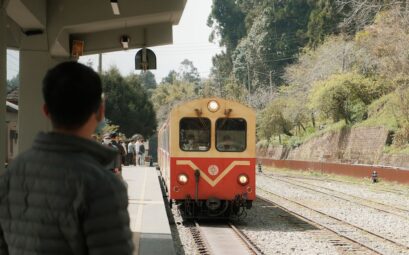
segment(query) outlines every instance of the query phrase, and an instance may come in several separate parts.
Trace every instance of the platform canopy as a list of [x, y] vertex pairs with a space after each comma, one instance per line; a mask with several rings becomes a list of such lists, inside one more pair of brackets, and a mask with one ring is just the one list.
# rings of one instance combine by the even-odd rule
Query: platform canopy
[[84, 54], [88, 54], [121, 50], [123, 47], [121, 43], [121, 36], [126, 35], [130, 37], [129, 48], [141, 48], [168, 44], [172, 44], [172, 25], [178, 24], [187, 0], [9, 0], [5, 0], [5, 6], [7, 17], [7, 47], [18, 49], [22, 47], [22, 37], [39, 37], [39, 44], [44, 39], [40, 36], [45, 34], [50, 55], [54, 57], [69, 57], [73, 40], [84, 40]]
[[[29, 148], [38, 132], [51, 130], [50, 122], [41, 113], [43, 102], [41, 91], [42, 80], [47, 70], [59, 63], [79, 58], [72, 52], [79, 52], [83, 55], [123, 50], [125, 46], [129, 49], [140, 48], [171, 44], [173, 40], [172, 35], [172, 26], [178, 24], [186, 4], [186, 0], [0, 0], [0, 102], [6, 102], [6, 48], [19, 49], [19, 78], [20, 82], [19, 93], [18, 136], [18, 152], [24, 151]], [[6, 151], [3, 142], [7, 133], [5, 122], [6, 104], [0, 104], [0, 174], [2, 173]]]

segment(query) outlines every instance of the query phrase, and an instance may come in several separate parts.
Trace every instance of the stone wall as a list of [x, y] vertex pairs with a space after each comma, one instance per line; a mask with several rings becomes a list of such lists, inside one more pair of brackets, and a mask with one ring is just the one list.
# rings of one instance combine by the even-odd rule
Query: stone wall
[[287, 159], [298, 160], [323, 161], [321, 160], [325, 159], [333, 161], [336, 161], [338, 157], [338, 144], [341, 139], [343, 132], [330, 132], [324, 134], [321, 136], [310, 139], [309, 141], [296, 148], [291, 150], [288, 155]]
[[389, 133], [387, 129], [382, 127], [361, 127], [359, 128], [353, 128], [347, 138], [346, 147], [341, 158], [350, 162], [347, 163], [362, 164], [377, 164], [382, 155], [385, 144]]
[[383, 127], [358, 127], [356, 128], [344, 128], [339, 131], [335, 131], [326, 133], [321, 136], [313, 138], [298, 147], [293, 149], [282, 146], [270, 146], [267, 148], [258, 148], [257, 152], [258, 157], [262, 157], [274, 159], [283, 159], [309, 161], [321, 161], [338, 163], [359, 164], [382, 165], [409, 168], [409, 155], [391, 154], [384, 154], [383, 150], [388, 137], [388, 130]]

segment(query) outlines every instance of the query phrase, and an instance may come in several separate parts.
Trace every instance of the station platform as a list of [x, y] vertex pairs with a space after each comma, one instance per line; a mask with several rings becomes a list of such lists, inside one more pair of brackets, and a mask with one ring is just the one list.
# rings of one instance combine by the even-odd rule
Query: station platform
[[151, 254], [167, 254], [171, 255], [175, 254], [174, 245], [167, 215], [158, 176], [158, 172], [154, 167], [134, 166], [125, 166], [122, 170], [122, 176], [128, 187], [129, 205], [128, 209], [130, 216], [130, 224], [133, 235], [135, 250], [134, 254], [148, 255]]

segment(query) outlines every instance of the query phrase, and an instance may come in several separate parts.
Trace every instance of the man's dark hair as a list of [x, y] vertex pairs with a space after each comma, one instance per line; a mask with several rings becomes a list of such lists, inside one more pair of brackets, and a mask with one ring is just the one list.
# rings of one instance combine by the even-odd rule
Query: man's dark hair
[[102, 87], [99, 75], [89, 67], [76, 62], [65, 62], [56, 66], [48, 71], [43, 81], [43, 86], [42, 90], [44, 99], [49, 111], [52, 123], [55, 127], [59, 128], [76, 129], [82, 126], [88, 119], [92, 113], [97, 112], [101, 102]]

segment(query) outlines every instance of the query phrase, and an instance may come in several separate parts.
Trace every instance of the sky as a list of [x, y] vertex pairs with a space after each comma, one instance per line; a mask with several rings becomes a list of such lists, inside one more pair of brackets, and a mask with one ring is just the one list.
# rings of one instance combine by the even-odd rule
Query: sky
[[[211, 30], [207, 25], [207, 19], [211, 10], [212, 0], [188, 0], [179, 24], [173, 27], [173, 44], [169, 45], [149, 48], [155, 52], [157, 59], [157, 70], [151, 70], [155, 75], [157, 82], [159, 82], [172, 70], [178, 70], [180, 63], [185, 59], [191, 60], [203, 79], [209, 76], [212, 64], [211, 60], [213, 56], [222, 50], [217, 43], [209, 43], [209, 37]], [[116, 66], [124, 76], [132, 73], [140, 73], [134, 69], [134, 58], [137, 50], [129, 50], [127, 51], [121, 51], [103, 54], [103, 70], [107, 70], [112, 66]], [[14, 77], [18, 72], [19, 57], [17, 51], [8, 50], [7, 57], [7, 79]], [[98, 59], [97, 55], [82, 56], [78, 62], [85, 63], [92, 61], [95, 69], [98, 67]]]
[[18, 74], [19, 68], [19, 52], [15, 50], [7, 50], [7, 79], [9, 80], [16, 76]]
[[[218, 53], [222, 50], [217, 43], [213, 43], [209, 42], [209, 36], [212, 30], [207, 25], [207, 20], [211, 10], [212, 0], [188, 0], [179, 24], [173, 27], [173, 44], [169, 45], [149, 48], [155, 52], [157, 59], [157, 69], [152, 71], [155, 75], [157, 82], [159, 82], [172, 70], [178, 70], [180, 63], [185, 59], [192, 60], [194, 65], [198, 70], [202, 78], [208, 77], [212, 64], [212, 56]], [[126, 51], [121, 51], [103, 54], [103, 70], [107, 70], [112, 66], [116, 66], [124, 76], [132, 73], [141, 73], [138, 71], [134, 70], [134, 61], [135, 55], [138, 50], [130, 50]], [[85, 56], [80, 58], [80, 62], [85, 63], [90, 60], [94, 61], [93, 67], [97, 69], [98, 63], [98, 57], [95, 55], [90, 57]]]

